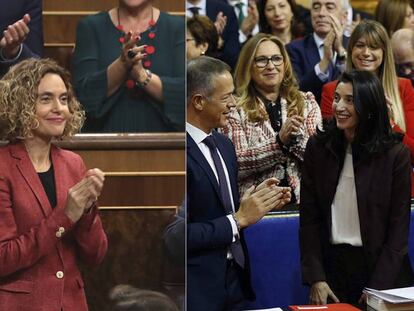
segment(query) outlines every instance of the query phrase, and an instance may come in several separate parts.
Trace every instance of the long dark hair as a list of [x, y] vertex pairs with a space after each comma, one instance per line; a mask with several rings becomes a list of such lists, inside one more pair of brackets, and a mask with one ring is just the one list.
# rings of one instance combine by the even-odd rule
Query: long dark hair
[[[355, 132], [353, 145], [357, 145], [370, 155], [383, 152], [401, 140], [401, 136], [392, 132], [385, 95], [381, 82], [375, 74], [367, 71], [362, 71], [354, 70], [350, 72], [344, 72], [337, 83], [351, 83], [353, 87], [353, 98], [355, 109], [358, 115], [359, 119]], [[337, 145], [343, 145], [344, 140], [343, 131], [337, 128], [336, 122], [335, 118], [326, 125], [324, 132], [318, 130], [318, 138], [324, 141], [332, 141]]]

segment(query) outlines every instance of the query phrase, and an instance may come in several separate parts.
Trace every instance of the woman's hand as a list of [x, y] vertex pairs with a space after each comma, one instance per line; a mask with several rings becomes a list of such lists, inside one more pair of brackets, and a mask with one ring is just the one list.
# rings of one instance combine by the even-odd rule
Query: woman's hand
[[310, 291], [310, 304], [319, 305], [325, 305], [327, 302], [327, 298], [329, 297], [336, 303], [340, 302], [339, 301], [339, 300], [332, 291], [327, 283], [323, 281], [319, 281], [321, 282], [316, 282], [312, 284]]
[[[127, 70], [131, 69], [133, 65], [142, 60], [142, 58], [146, 56], [145, 52], [144, 54], [145, 45], [137, 47], [136, 45], [140, 39], [141, 38], [137, 35], [132, 35], [134, 34], [130, 31], [131, 32], [126, 33], [124, 37], [124, 42], [122, 48], [120, 59], [126, 68]], [[135, 55], [132, 58], [131, 55]]]
[[104, 176], [103, 172], [100, 170], [95, 168], [95, 169], [88, 170], [85, 176], [81, 181], [71, 188], [69, 189], [67, 199], [65, 210], [66, 215], [74, 222], [77, 222], [84, 213], [86, 211], [94, 204], [100, 195], [102, 188], [103, 188]]
[[303, 117], [296, 115], [286, 119], [286, 120], [283, 124], [279, 132], [279, 135], [280, 139], [284, 145], [288, 145], [293, 137], [294, 137], [300, 134], [302, 126], [304, 121]]

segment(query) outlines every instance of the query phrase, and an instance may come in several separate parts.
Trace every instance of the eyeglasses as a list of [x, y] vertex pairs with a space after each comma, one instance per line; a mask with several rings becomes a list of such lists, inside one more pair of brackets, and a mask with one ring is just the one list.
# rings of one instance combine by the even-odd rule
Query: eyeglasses
[[284, 60], [283, 56], [281, 55], [273, 55], [268, 57], [264, 56], [261, 56], [257, 57], [254, 59], [255, 65], [259, 68], [266, 68], [268, 64], [270, 60], [274, 66], [278, 66], [282, 64]]

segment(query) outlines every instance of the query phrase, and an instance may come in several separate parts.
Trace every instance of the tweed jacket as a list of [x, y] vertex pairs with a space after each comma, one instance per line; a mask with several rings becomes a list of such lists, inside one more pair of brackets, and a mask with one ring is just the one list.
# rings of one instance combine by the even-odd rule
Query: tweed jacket
[[84, 176], [86, 169], [80, 156], [72, 152], [51, 146], [51, 157], [54, 169], [57, 204], [53, 209], [22, 141], [0, 148], [0, 310], [33, 311], [88, 311], [84, 288], [84, 284], [78, 266], [80, 261], [95, 267], [102, 261], [107, 249], [107, 239], [96, 207], [91, 208], [90, 212], [83, 216], [74, 224], [64, 211], [66, 205], [68, 190], [81, 180]]
[[[239, 180], [238, 178], [241, 196], [250, 186], [259, 184], [264, 180], [271, 177], [275, 177], [281, 180], [286, 176], [289, 184], [296, 196], [298, 203], [300, 192], [300, 167], [308, 138], [316, 132], [316, 127], [321, 125], [321, 114], [320, 109], [312, 93], [302, 93], [305, 102], [304, 117], [304, 131], [297, 141], [291, 144], [288, 152], [284, 151], [275, 140], [278, 133], [274, 131], [269, 120], [262, 122], [253, 122], [249, 120], [244, 110], [240, 108], [232, 111], [229, 117], [227, 125], [220, 130], [232, 140], [236, 150], [239, 167]], [[287, 115], [287, 100], [281, 97], [282, 124], [286, 121]], [[264, 109], [264, 103], [262, 103]]]

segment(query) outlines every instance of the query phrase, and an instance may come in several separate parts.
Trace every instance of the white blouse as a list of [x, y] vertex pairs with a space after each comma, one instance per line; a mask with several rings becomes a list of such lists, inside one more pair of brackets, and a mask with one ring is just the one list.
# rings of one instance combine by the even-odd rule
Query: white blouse
[[343, 167], [337, 187], [334, 199], [331, 208], [332, 215], [331, 242], [333, 244], [349, 244], [355, 246], [362, 246], [359, 217], [353, 166], [353, 161], [351, 145], [348, 145]]

